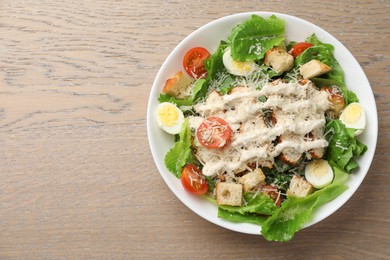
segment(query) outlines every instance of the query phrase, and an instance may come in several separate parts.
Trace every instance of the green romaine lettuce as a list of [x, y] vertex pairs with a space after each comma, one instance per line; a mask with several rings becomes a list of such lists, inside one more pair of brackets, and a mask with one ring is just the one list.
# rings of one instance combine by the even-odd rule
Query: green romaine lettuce
[[355, 156], [359, 156], [363, 155], [367, 148], [366, 146], [355, 139], [354, 134], [355, 130], [347, 129], [343, 123], [339, 120], [332, 120], [327, 124], [325, 128], [325, 132], [329, 134], [325, 137], [329, 143], [325, 157], [329, 161], [331, 161], [335, 163], [341, 168], [349, 173], [357, 168], [359, 166], [353, 158]]
[[191, 131], [188, 123], [188, 119], [185, 119], [180, 133], [179, 134], [179, 139], [174, 145], [168, 152], [165, 157], [164, 161], [166, 166], [168, 170], [174, 174], [179, 178], [181, 177], [181, 172], [183, 167], [188, 161], [191, 157]]
[[208, 73], [207, 75], [207, 79], [206, 80], [214, 79], [216, 75], [225, 72], [227, 72], [223, 64], [223, 57], [224, 51], [228, 45], [226, 41], [221, 41], [217, 49], [208, 59], [204, 61], [204, 66]]
[[346, 100], [346, 104], [354, 103], [355, 102], [359, 102], [359, 100], [357, 96], [353, 91], [349, 90], [347, 91], [348, 93], [348, 99]]
[[256, 214], [242, 214], [235, 212], [230, 212], [221, 208], [218, 208], [218, 217], [232, 222], [236, 222], [240, 223], [244, 222], [251, 223], [259, 225], [261, 225], [266, 221], [267, 217], [267, 216], [260, 215]]
[[253, 193], [249, 192], [244, 194], [244, 198], [246, 202], [246, 205], [239, 207], [223, 205], [220, 205], [219, 208], [229, 212], [238, 213], [243, 215], [249, 213], [253, 213], [265, 215], [272, 215], [274, 211], [278, 208], [277, 207], [272, 199], [266, 195], [260, 192], [256, 194], [257, 193]]
[[336, 166], [332, 165], [335, 174], [335, 178], [332, 184], [307, 196], [302, 198], [290, 197], [286, 200], [276, 212], [263, 223], [261, 232], [265, 239], [272, 241], [288, 241], [293, 238], [294, 234], [302, 228], [304, 224], [312, 219], [314, 210], [337, 197], [348, 188], [345, 184], [348, 178], [348, 174]]
[[211, 85], [213, 81], [219, 82], [218, 86], [214, 86], [212, 87], [221, 93], [221, 94], [225, 94], [229, 92], [233, 87], [231, 83], [235, 80], [234, 76], [228, 73], [223, 63], [223, 55], [225, 50], [228, 45], [226, 41], [221, 41], [215, 53], [210, 56], [204, 63], [206, 69], [208, 73], [206, 80], [205, 86], [208, 86], [203, 89], [202, 96], [206, 96], [207, 92]]
[[257, 60], [262, 59], [266, 51], [272, 47], [284, 44], [285, 38], [285, 24], [284, 20], [280, 19], [273, 15], [268, 18], [263, 18], [253, 14], [251, 17], [233, 29], [229, 38], [231, 45], [231, 54], [233, 59], [239, 61]]
[[272, 69], [272, 68], [265, 65], [263, 65], [262, 64], [261, 69], [265, 75], [266, 73], [270, 79], [274, 77], [281, 76], [282, 74], [283, 73], [278, 73], [278, 72]]

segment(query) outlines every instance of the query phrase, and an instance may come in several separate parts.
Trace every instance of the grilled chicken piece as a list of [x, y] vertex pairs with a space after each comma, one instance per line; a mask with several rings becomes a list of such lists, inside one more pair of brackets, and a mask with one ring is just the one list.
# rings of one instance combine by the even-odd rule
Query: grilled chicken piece
[[[323, 157], [325, 153], [325, 149], [324, 147], [321, 147], [313, 149], [309, 151], [308, 151], [311, 158], [319, 159]], [[323, 134], [323, 129], [314, 129], [313, 131], [308, 134], [308, 138], [312, 141], [322, 138]]]
[[[302, 153], [301, 153], [293, 148], [286, 148], [284, 149], [283, 149], [279, 157], [282, 161], [291, 165], [295, 165], [298, 163], [302, 156]], [[299, 139], [299, 136], [295, 135], [291, 133], [286, 133], [278, 137], [278, 142], [281, 143], [284, 141], [291, 141]]]

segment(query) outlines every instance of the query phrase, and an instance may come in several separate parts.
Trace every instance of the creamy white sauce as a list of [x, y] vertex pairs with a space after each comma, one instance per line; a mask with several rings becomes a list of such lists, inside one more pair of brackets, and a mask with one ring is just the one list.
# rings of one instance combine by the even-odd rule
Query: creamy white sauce
[[284, 141], [276, 145], [273, 154], [275, 157], [279, 155], [284, 149], [288, 148], [292, 148], [301, 153], [305, 152], [312, 149], [317, 148], [324, 147], [328, 146], [328, 142], [326, 140], [320, 139], [321, 140], [309, 141]]
[[[193, 144], [197, 151], [196, 155], [203, 165], [203, 173], [208, 176], [213, 176], [225, 172], [234, 174], [246, 169], [248, 164], [254, 163], [260, 165], [269, 163], [285, 149], [293, 149], [302, 154], [312, 149], [325, 147], [329, 144], [323, 139], [321, 135], [313, 140], [307, 140], [306, 135], [313, 131], [322, 133], [325, 123], [324, 113], [329, 107], [328, 94], [324, 91], [318, 91], [309, 80], [305, 85], [301, 85], [297, 82], [291, 83], [284, 83], [279, 81], [266, 84], [260, 91], [253, 87], [239, 89], [231, 94], [221, 96], [215, 91], [211, 92], [204, 102], [198, 104], [193, 108], [203, 117], [189, 116], [190, 127], [196, 129], [205, 117], [216, 116], [223, 118], [229, 124], [233, 131], [230, 143], [221, 149], [208, 149], [199, 144], [196, 137]], [[266, 125], [263, 118], [263, 110], [272, 110], [278, 122], [272, 127]], [[298, 138], [281, 142], [274, 146], [273, 142], [277, 137], [292, 134]], [[262, 96], [267, 96], [267, 102], [261, 102], [257, 99]]]

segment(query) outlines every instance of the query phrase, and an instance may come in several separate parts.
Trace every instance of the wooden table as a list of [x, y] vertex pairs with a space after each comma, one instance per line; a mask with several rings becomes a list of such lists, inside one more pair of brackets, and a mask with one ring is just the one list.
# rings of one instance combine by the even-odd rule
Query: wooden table
[[[102, 0], [96, 1], [2, 0], [0, 7], [0, 259], [80, 259], [197, 258], [332, 259], [377, 259], [390, 257], [390, 203], [388, 198], [390, 181], [390, 106], [390, 43], [390, 2], [385, 0], [379, 1], [283, 1], [169, 1]], [[185, 207], [168, 188], [160, 176], [151, 157], [146, 132], [146, 109], [148, 97], [154, 78], [166, 57], [182, 39], [200, 26], [217, 18], [234, 13], [254, 10], [280, 12], [300, 17], [318, 25], [337, 37], [354, 55], [365, 71], [375, 94], [379, 116], [379, 137], [376, 155], [368, 175], [356, 193], [342, 208], [325, 220], [296, 234], [294, 239], [286, 244], [265, 241], [262, 237], [237, 233], [219, 227], [204, 220]]]

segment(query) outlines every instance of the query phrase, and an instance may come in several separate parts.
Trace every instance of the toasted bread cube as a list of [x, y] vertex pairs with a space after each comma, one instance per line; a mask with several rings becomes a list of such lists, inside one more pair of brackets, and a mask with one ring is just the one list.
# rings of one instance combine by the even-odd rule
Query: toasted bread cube
[[300, 73], [303, 77], [304, 79], [308, 79], [313, 78], [331, 71], [331, 67], [330, 67], [323, 63], [317, 60], [312, 60], [307, 63], [303, 64], [300, 68]]
[[216, 200], [218, 205], [242, 206], [242, 196], [243, 186], [240, 184], [235, 183], [219, 182], [216, 186]]
[[245, 192], [246, 192], [254, 189], [259, 186], [262, 182], [264, 182], [266, 177], [263, 172], [260, 168], [258, 168], [251, 172], [250, 172], [239, 178], [239, 183], [243, 184], [244, 193]]
[[265, 65], [272, 67], [276, 72], [281, 73], [288, 70], [292, 69], [292, 68], [294, 64], [294, 60], [293, 56], [288, 53], [284, 48], [280, 47], [274, 47], [272, 48], [266, 52], [264, 60]]
[[179, 99], [183, 99], [189, 96], [191, 89], [191, 84], [192, 84], [194, 80], [181, 71], [179, 71], [174, 77], [167, 79], [165, 84], [163, 88], [163, 92], [171, 96], [175, 97]]
[[296, 175], [294, 175], [290, 183], [289, 188], [287, 191], [287, 195], [289, 196], [300, 197], [304, 197], [310, 194], [313, 190], [313, 186], [307, 181], [303, 178]]

